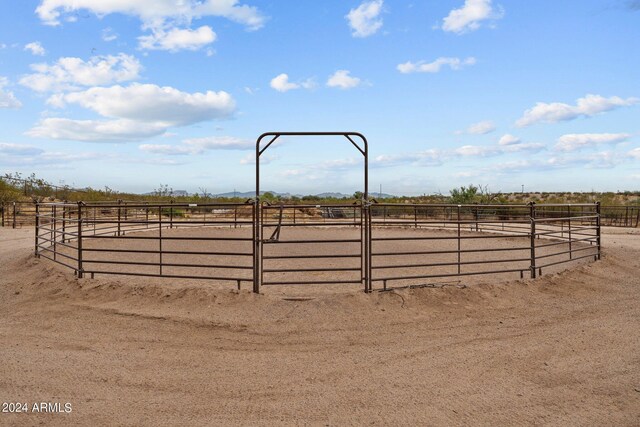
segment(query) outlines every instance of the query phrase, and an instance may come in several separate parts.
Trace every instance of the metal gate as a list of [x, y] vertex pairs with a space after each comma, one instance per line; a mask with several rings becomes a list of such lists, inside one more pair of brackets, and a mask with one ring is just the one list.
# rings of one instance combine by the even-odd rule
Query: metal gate
[[[271, 206], [263, 203], [261, 207], [261, 285], [324, 284], [361, 284], [365, 275], [363, 257], [365, 246], [362, 205], [334, 205], [330, 206], [312, 205], [287, 205]], [[325, 232], [329, 229], [337, 232]]]
[[[369, 258], [370, 238], [368, 188], [368, 142], [362, 134], [353, 132], [271, 132], [262, 134], [256, 141], [256, 195], [255, 200], [257, 213], [254, 240], [254, 292], [259, 292], [261, 286], [272, 285], [362, 283], [366, 292], [371, 289]], [[272, 206], [261, 201], [260, 182], [260, 157], [276, 140], [284, 136], [341, 136], [348, 140], [364, 157], [364, 189], [362, 199], [355, 205], [340, 205], [324, 206], [318, 205]], [[313, 238], [312, 227], [345, 227], [339, 238], [327, 239]], [[341, 244], [341, 250], [336, 253], [331, 250], [330, 245]], [[356, 139], [361, 140], [362, 146], [357, 143]], [[263, 140], [269, 140], [263, 145]]]

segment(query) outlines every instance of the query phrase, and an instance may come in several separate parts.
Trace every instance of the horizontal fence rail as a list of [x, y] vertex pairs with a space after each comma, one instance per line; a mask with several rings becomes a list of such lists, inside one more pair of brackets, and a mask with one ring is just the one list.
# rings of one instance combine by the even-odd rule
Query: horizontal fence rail
[[255, 211], [253, 203], [237, 204], [166, 204], [102, 203], [96, 204], [45, 203], [37, 204], [36, 227], [36, 254], [75, 269], [78, 276], [101, 274], [220, 280], [240, 283], [253, 281], [253, 241], [252, 234], [255, 221]]
[[[438, 204], [382, 204], [389, 208], [375, 214], [393, 222], [394, 216], [392, 206], [401, 206], [405, 208], [399, 216], [405, 220], [412, 217], [435, 220], [450, 217], [456, 205]], [[36, 210], [34, 202], [6, 202], [0, 204], [0, 227], [20, 228], [35, 225]], [[640, 228], [640, 205], [601, 205], [601, 226]], [[89, 203], [92, 206], [112, 206], [113, 218], [117, 217], [117, 206], [120, 207], [122, 216], [134, 211], [127, 209], [127, 206], [150, 206], [153, 202], [125, 201], [101, 201]], [[468, 219], [480, 220], [484, 215], [491, 215], [498, 212], [502, 208], [511, 210], [514, 205], [506, 205], [502, 204], [488, 210], [487, 205], [470, 205], [466, 213]], [[305, 208], [307, 216], [315, 210], [317, 205], [291, 205], [300, 207], [300, 210], [293, 210], [288, 213], [296, 217], [291, 220], [301, 224], [305, 219]], [[321, 214], [323, 219], [334, 217], [341, 214], [331, 206], [323, 206]], [[560, 211], [567, 204], [553, 205], [544, 204], [549, 208], [544, 214], [553, 214]], [[578, 205], [574, 204], [570, 206], [583, 206], [585, 210], [590, 204]], [[438, 205], [442, 209], [437, 217]], [[476, 218], [474, 207], [478, 210]], [[358, 214], [350, 213], [351, 217]]]
[[6, 202], [4, 203], [0, 203], [0, 227], [21, 228], [28, 226], [33, 226], [35, 222], [36, 212], [35, 202]]
[[74, 270], [79, 277], [100, 274], [199, 279], [251, 284], [257, 293], [262, 285], [359, 284], [367, 291], [423, 284], [436, 278], [494, 275], [517, 278], [536, 277], [552, 266], [576, 261], [600, 258], [602, 211], [599, 204], [546, 205], [476, 205], [365, 203], [334, 205], [273, 205], [249, 200], [244, 203], [143, 203], [135, 202], [65, 203], [34, 203], [35, 253]]

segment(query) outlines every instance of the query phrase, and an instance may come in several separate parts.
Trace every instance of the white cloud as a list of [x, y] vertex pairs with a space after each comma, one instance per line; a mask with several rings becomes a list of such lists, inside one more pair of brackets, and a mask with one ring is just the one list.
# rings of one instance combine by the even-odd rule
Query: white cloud
[[532, 152], [537, 152], [544, 149], [545, 145], [541, 143], [524, 143], [518, 138], [511, 135], [507, 134], [501, 137], [497, 145], [482, 146], [472, 145], [465, 145], [454, 150], [454, 153], [460, 156], [467, 157], [485, 157], [505, 154], [525, 151]]
[[[208, 17], [222, 17], [244, 25], [249, 30], [256, 30], [262, 27], [266, 20], [256, 7], [240, 4], [238, 0], [138, 0], [134, 1], [112, 0], [41, 0], [36, 12], [42, 22], [47, 25], [59, 25], [62, 15], [85, 10], [100, 17], [112, 14], [121, 14], [137, 17], [142, 23], [142, 30], [150, 30], [151, 34], [139, 37], [140, 48], [146, 49], [177, 51], [181, 49], [194, 50], [211, 43], [215, 40], [215, 34], [209, 26], [203, 26], [194, 30], [188, 28], [193, 20]], [[105, 37], [114, 39], [110, 33]]]
[[501, 7], [494, 9], [491, 0], [465, 0], [464, 4], [461, 8], [451, 10], [448, 16], [443, 19], [442, 29], [445, 31], [460, 34], [476, 30], [481, 26], [482, 21], [499, 19], [503, 17], [504, 13]]
[[179, 155], [198, 154], [193, 152], [187, 147], [178, 145], [162, 144], [141, 144], [138, 148], [142, 151], [149, 153], [155, 154], [170, 155]]
[[366, 1], [361, 4], [355, 9], [351, 9], [345, 17], [348, 21], [349, 25], [352, 30], [352, 35], [355, 37], [367, 37], [376, 33], [383, 26], [383, 20], [379, 16], [382, 10], [383, 4], [383, 0], [373, 0], [371, 1]]
[[635, 148], [628, 152], [628, 156], [636, 159], [640, 160], [640, 146], [639, 148]]
[[172, 28], [166, 31], [162, 29], [154, 29], [151, 35], [142, 36], [138, 37], [140, 48], [148, 50], [166, 50], [172, 52], [176, 52], [180, 50], [197, 50], [209, 44], [213, 43], [216, 39], [216, 35], [209, 26], [204, 25], [195, 30]]
[[437, 166], [442, 164], [444, 160], [448, 155], [442, 151], [434, 149], [427, 150], [411, 153], [387, 155], [381, 155], [374, 157], [370, 163], [371, 167], [387, 167], [407, 164], [411, 164], [421, 166]]
[[184, 140], [183, 143], [188, 146], [193, 147], [199, 150], [240, 150], [255, 149], [255, 142], [249, 140], [228, 136], [212, 136], [214, 137], [193, 138]]
[[63, 118], [46, 118], [39, 122], [36, 126], [25, 133], [29, 137], [47, 138], [61, 140], [70, 140], [90, 142], [118, 142], [137, 141], [162, 134], [166, 129], [166, 127], [156, 123], [142, 123], [131, 120], [75, 120]]
[[9, 84], [8, 78], [0, 76], [0, 109], [5, 108], [21, 108], [22, 104], [15, 96], [11, 91], [3, 89]]
[[612, 168], [620, 164], [622, 160], [616, 153], [609, 151], [596, 152], [598, 153], [591, 154], [584, 159], [587, 161], [586, 166], [588, 168], [595, 168], [599, 169], [608, 168]]
[[42, 153], [43, 151], [42, 149], [32, 146], [28, 145], [9, 143], [0, 143], [0, 153], [8, 155], [23, 156], [34, 155]]
[[533, 108], [526, 110], [521, 118], [516, 121], [516, 126], [523, 127], [538, 123], [556, 123], [556, 122], [573, 120], [579, 117], [591, 117], [597, 114], [615, 109], [621, 107], [634, 105], [640, 102], [640, 99], [632, 97], [625, 99], [615, 96], [608, 98], [597, 95], [589, 94], [584, 97], [577, 100], [575, 106], [564, 103], [548, 103], [538, 102]]
[[489, 121], [483, 121], [470, 125], [467, 130], [467, 133], [471, 134], [480, 135], [489, 133], [494, 131], [496, 128], [493, 122]]
[[[59, 152], [49, 152], [32, 146], [13, 144], [6, 144], [0, 143], [0, 152], [6, 155], [0, 156], [0, 164], [20, 167], [31, 166], [39, 166], [46, 165], [50, 167], [68, 167], [71, 162], [111, 158], [117, 157], [114, 155], [102, 153], [78, 152], [71, 153]], [[7, 145], [10, 148], [6, 149]]]
[[505, 145], [501, 146], [501, 151], [504, 153], [509, 153], [525, 151], [534, 152], [543, 151], [546, 147], [546, 145], [542, 143], [526, 143], [518, 142], [510, 145]]
[[[255, 165], [256, 162], [255, 153], [249, 153], [240, 160], [240, 164], [245, 165]], [[279, 157], [275, 155], [265, 153], [260, 156], [260, 164], [268, 164], [278, 159]]]
[[337, 70], [334, 74], [330, 76], [326, 84], [330, 87], [336, 87], [342, 89], [348, 89], [353, 88], [359, 86], [362, 82], [360, 78], [350, 76], [350, 71], [346, 70]]
[[60, 57], [57, 62], [52, 65], [42, 63], [30, 65], [35, 73], [24, 76], [20, 80], [20, 84], [30, 88], [35, 91], [42, 92], [68, 90], [76, 90], [83, 86], [93, 86], [104, 85], [137, 79], [142, 68], [140, 62], [133, 56], [122, 53], [117, 55], [97, 56], [92, 57], [87, 61], [73, 57]]
[[76, 104], [93, 111], [110, 120], [75, 120], [63, 118], [48, 118], [43, 120], [35, 127], [26, 133], [30, 136], [94, 142], [115, 141], [136, 141], [163, 134], [169, 128], [175, 126], [186, 126], [199, 122], [228, 117], [232, 114], [235, 108], [235, 101], [227, 92], [185, 93], [171, 87], [160, 87], [155, 85], [134, 83], [128, 86], [96, 87], [84, 91], [52, 96], [49, 103], [59, 106], [70, 104]]
[[456, 154], [466, 157], [472, 156], [475, 157], [483, 157], [500, 153], [499, 147], [488, 146], [464, 145], [454, 150]]
[[630, 134], [622, 133], [612, 134], [614, 133], [590, 134], [587, 133], [583, 134], [570, 134], [562, 135], [555, 146], [555, 149], [561, 151], [574, 151], [583, 148], [585, 148], [602, 144], [614, 144], [626, 141], [632, 136]]
[[210, 91], [203, 93], [186, 93], [171, 87], [162, 87], [151, 84], [142, 84], [134, 83], [128, 86], [95, 87], [81, 92], [75, 92], [63, 95], [57, 98], [61, 104], [76, 104], [92, 110], [105, 117], [125, 119], [151, 123], [159, 123], [165, 126], [184, 126], [203, 121], [231, 116], [235, 108], [235, 102], [229, 93], [222, 91], [218, 92]]
[[187, 139], [183, 141], [181, 145], [158, 144], [143, 144], [138, 147], [143, 151], [156, 154], [177, 155], [190, 155], [201, 154], [210, 150], [247, 150], [255, 148], [255, 143], [251, 141], [239, 138], [228, 136], [216, 136], [210, 137]]
[[313, 89], [316, 85], [314, 79], [310, 78], [298, 83], [292, 82], [289, 81], [289, 77], [286, 73], [282, 73], [275, 77], [270, 81], [270, 86], [274, 89], [280, 92], [286, 92], [292, 90], [303, 88], [308, 89]]
[[32, 42], [27, 44], [24, 46], [24, 50], [26, 50], [30, 51], [33, 55], [40, 56], [44, 56], [46, 52], [40, 42], [36, 41], [37, 42]]
[[469, 57], [463, 60], [459, 58], [447, 57], [441, 57], [430, 63], [425, 62], [427, 61], [420, 61], [416, 63], [409, 61], [405, 63], [397, 65], [397, 69], [402, 73], [414, 73], [418, 72], [427, 73], [436, 73], [440, 71], [443, 66], [448, 66], [453, 70], [459, 70], [464, 66], [476, 64], [476, 59], [473, 57]]
[[508, 146], [516, 144], [520, 144], [521, 140], [521, 139], [510, 134], [504, 134], [499, 140], [498, 144], [502, 146]]
[[59, 25], [62, 14], [86, 10], [100, 17], [110, 14], [117, 13], [138, 17], [143, 23], [145, 28], [159, 28], [168, 21], [187, 23], [194, 19], [210, 16], [223, 17], [242, 24], [253, 30], [261, 28], [266, 19], [255, 7], [238, 4], [238, 0], [138, 0], [134, 1], [112, 0], [42, 0], [36, 11], [42, 22], [47, 25]]
[[118, 34], [114, 32], [112, 28], [108, 27], [104, 29], [103, 29], [101, 33], [102, 40], [109, 42], [116, 40], [119, 36]]
[[283, 73], [271, 79], [270, 85], [272, 88], [280, 92], [285, 92], [296, 89], [300, 88], [300, 85], [295, 83], [289, 82], [289, 78], [287, 74]]

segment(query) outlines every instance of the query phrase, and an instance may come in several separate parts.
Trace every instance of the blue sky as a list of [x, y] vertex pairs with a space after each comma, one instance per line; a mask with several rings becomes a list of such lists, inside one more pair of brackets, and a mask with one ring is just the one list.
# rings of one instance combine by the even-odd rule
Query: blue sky
[[[254, 188], [253, 143], [265, 131], [358, 131], [366, 135], [370, 144], [370, 188], [396, 194], [447, 193], [452, 187], [472, 183], [489, 185], [493, 191], [545, 191], [638, 190], [640, 179], [640, 0], [532, 1], [460, 0], [442, 1], [324, 1], [318, 2], [207, 0], [67, 0], [0, 1], [0, 172], [34, 173], [54, 183], [145, 192], [166, 184], [178, 190], [219, 192]], [[262, 188], [303, 194], [327, 191], [353, 192], [362, 188], [361, 158], [352, 146], [341, 139], [288, 139], [264, 153]]]

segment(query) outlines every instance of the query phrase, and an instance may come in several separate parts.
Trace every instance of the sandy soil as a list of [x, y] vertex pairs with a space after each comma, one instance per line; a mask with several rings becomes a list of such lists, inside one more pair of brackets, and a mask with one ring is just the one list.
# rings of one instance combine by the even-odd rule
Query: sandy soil
[[307, 299], [287, 297], [290, 286], [257, 295], [200, 282], [104, 277], [76, 280], [70, 272], [32, 254], [33, 231], [0, 229], [0, 392], [2, 402], [71, 402], [71, 414], [0, 414], [1, 425], [268, 425], [273, 424], [356, 425], [640, 425], [640, 235], [617, 229], [605, 230], [603, 260], [531, 280], [497, 282], [490, 275], [475, 283], [462, 281], [456, 286], [401, 290], [367, 295], [353, 287], [337, 292], [313, 292]]

